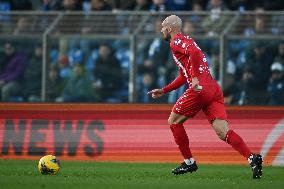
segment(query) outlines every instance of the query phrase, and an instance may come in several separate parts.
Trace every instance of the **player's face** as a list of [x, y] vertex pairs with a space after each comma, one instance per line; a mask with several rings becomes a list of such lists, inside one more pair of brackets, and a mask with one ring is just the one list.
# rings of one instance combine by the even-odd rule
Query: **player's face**
[[162, 22], [162, 27], [161, 32], [163, 35], [164, 40], [168, 41], [171, 39], [170, 32], [169, 34], [170, 28], [168, 26], [163, 23]]

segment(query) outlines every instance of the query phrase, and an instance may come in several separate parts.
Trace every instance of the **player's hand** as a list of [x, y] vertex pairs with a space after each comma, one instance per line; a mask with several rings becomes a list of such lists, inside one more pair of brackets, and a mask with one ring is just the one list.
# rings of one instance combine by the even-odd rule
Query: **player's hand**
[[199, 82], [197, 77], [193, 77], [195, 78], [192, 78], [192, 86], [193, 90], [198, 92], [202, 90], [202, 86], [199, 85]]
[[148, 95], [152, 95], [150, 96], [155, 99], [156, 98], [158, 98], [164, 95], [164, 93], [162, 89], [154, 89], [150, 91], [146, 94]]

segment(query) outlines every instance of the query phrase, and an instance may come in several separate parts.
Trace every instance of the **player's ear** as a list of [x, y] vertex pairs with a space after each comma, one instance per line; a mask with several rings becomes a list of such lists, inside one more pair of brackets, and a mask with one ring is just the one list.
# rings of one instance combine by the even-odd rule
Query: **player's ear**
[[172, 28], [171, 27], [167, 27], [168, 34], [169, 33], [173, 32], [172, 31]]

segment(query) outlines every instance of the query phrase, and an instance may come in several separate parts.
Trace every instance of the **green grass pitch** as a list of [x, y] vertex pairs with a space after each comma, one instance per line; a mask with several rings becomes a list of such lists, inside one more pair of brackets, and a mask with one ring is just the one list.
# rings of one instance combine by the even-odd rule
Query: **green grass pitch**
[[1, 160], [0, 162], [0, 188], [7, 189], [37, 189], [41, 188], [54, 189], [52, 188], [69, 189], [87, 188], [98, 189], [100, 188], [105, 189], [127, 188], [160, 189], [174, 189], [183, 188], [194, 189], [192, 188], [205, 189], [215, 188], [222, 189], [233, 189], [237, 188], [244, 189], [251, 189], [255, 188], [260, 189], [277, 189], [284, 188], [284, 167], [264, 167], [264, 176], [259, 180], [253, 180], [250, 168], [246, 166], [222, 165], [199, 165], [199, 170], [195, 173], [176, 176], [171, 174], [170, 170], [178, 164], [146, 163], [122, 163], [100, 162], [83, 162], [61, 161], [61, 169], [58, 175], [54, 176], [47, 175], [40, 175], [37, 169], [37, 161], [25, 160]]

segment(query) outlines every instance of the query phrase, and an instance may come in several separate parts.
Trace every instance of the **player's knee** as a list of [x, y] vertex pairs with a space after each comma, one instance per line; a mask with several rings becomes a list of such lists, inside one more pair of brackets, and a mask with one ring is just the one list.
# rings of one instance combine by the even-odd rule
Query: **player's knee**
[[183, 124], [184, 123], [184, 119], [183, 119], [179, 117], [171, 117], [168, 119], [168, 123], [169, 125], [176, 124]]
[[223, 120], [215, 119], [217, 120], [214, 120], [212, 125], [217, 135], [221, 140], [225, 140], [227, 132], [229, 131], [228, 125], [227, 121]]
[[174, 121], [176, 121], [171, 117], [169, 117], [168, 120], [168, 124], [171, 125], [175, 123]]
[[222, 131], [216, 131], [217, 136], [222, 140], [225, 141], [226, 135], [227, 134]]
[[188, 117], [180, 115], [173, 113], [169, 116], [168, 120], [168, 124], [170, 125], [175, 124], [183, 124], [188, 118]]

